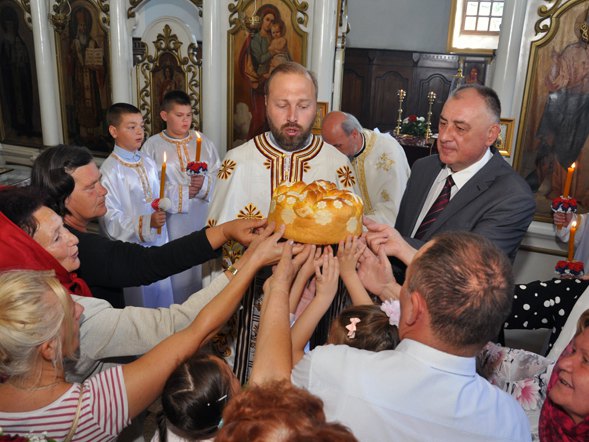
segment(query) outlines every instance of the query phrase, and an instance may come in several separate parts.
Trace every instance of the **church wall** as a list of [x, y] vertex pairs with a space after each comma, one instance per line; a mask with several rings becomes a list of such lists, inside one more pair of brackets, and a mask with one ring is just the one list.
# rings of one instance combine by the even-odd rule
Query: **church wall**
[[451, 0], [372, 0], [368, 1], [350, 0], [348, 4], [348, 16], [351, 30], [348, 36], [348, 47], [361, 48], [406, 50], [430, 52], [446, 52], [446, 46]]

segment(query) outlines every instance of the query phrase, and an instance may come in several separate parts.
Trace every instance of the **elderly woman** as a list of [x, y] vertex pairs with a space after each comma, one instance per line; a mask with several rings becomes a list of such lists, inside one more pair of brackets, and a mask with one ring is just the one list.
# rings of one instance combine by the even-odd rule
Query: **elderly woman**
[[[64, 357], [73, 357], [78, 346], [79, 323], [83, 308], [73, 300], [51, 272], [13, 270], [0, 274], [0, 375], [8, 377], [0, 387], [0, 426], [7, 435], [46, 431], [47, 437], [59, 440], [105, 441], [114, 439], [125, 426], [159, 396], [167, 379], [176, 367], [196, 351], [232, 314], [239, 304], [246, 283], [230, 285], [208, 304], [187, 328], [167, 338], [139, 359], [126, 365], [113, 367], [80, 384], [65, 381]], [[275, 247], [280, 235], [279, 231], [257, 249], [257, 253], [266, 255]]]
[[[206, 288], [196, 293], [181, 305], [173, 305], [166, 309], [129, 308], [115, 309], [108, 302], [92, 297], [86, 283], [75, 274], [80, 262], [77, 249], [78, 239], [65, 228], [61, 217], [47, 207], [42, 205], [42, 196], [23, 188], [0, 191], [0, 238], [0, 269], [53, 270], [62, 284], [84, 308], [80, 331], [81, 341], [79, 359], [74, 370], [68, 370], [68, 378], [83, 381], [90, 373], [102, 369], [100, 360], [143, 354], [171, 334], [186, 327], [199, 311], [231, 281], [231, 285], [245, 289], [258, 269], [278, 258], [279, 254], [255, 253], [261, 241], [256, 240], [245, 254], [234, 266], [233, 272], [227, 271], [220, 275]], [[268, 232], [260, 236], [260, 240], [268, 236]]]
[[589, 309], [581, 315], [578, 322], [576, 335], [571, 343], [558, 360], [556, 367], [553, 371], [548, 385], [547, 398], [542, 407], [539, 426], [541, 442], [552, 442], [585, 441], [589, 440]]
[[114, 307], [123, 307], [123, 288], [147, 285], [217, 257], [217, 251], [227, 240], [234, 240], [246, 245], [253, 239], [252, 230], [265, 224], [263, 220], [240, 219], [202, 229], [158, 247], [143, 247], [137, 244], [109, 239], [88, 231], [89, 222], [106, 214], [105, 198], [107, 191], [100, 183], [100, 172], [90, 151], [86, 147], [62, 145], [43, 150], [34, 162], [31, 174], [31, 184], [43, 191], [46, 197], [44, 203], [64, 219], [65, 227], [79, 239], [79, 255], [82, 263], [77, 272], [88, 284], [94, 296], [108, 300]]

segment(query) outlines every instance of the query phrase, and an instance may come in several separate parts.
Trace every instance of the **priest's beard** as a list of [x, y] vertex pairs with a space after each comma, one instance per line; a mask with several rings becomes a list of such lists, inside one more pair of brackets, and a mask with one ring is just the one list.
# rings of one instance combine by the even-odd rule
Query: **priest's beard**
[[[274, 125], [270, 118], [267, 118], [268, 124], [271, 132], [274, 138], [281, 148], [289, 152], [295, 152], [305, 147], [312, 129], [313, 120], [306, 129], [295, 123], [288, 123], [279, 128]], [[299, 129], [299, 135], [293, 136], [289, 136], [283, 131], [290, 127], [295, 127]]]

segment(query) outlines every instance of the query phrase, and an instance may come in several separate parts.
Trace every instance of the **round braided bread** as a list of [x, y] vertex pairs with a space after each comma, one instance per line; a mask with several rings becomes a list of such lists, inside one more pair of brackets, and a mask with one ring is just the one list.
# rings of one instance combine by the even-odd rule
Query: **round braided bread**
[[363, 204], [361, 199], [350, 191], [338, 189], [334, 183], [322, 180], [318, 180], [309, 184], [299, 181], [293, 183], [285, 182], [279, 185], [274, 191], [268, 217], [268, 223], [274, 221], [277, 226], [283, 224], [287, 227], [283, 237], [302, 243], [316, 244], [321, 245], [336, 244], [350, 235], [359, 236], [362, 231], [362, 224]]

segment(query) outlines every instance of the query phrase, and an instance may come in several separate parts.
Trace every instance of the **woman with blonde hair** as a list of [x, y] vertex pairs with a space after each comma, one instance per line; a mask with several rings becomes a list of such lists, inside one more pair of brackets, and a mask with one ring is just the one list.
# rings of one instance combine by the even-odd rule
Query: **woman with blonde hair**
[[20, 434], [47, 431], [47, 437], [59, 440], [94, 441], [113, 440], [122, 429], [160, 395], [167, 379], [176, 367], [189, 357], [228, 320], [239, 304], [241, 297], [259, 266], [259, 262], [271, 262], [280, 252], [281, 247], [278, 243], [284, 229], [272, 234], [273, 225], [265, 229], [250, 247], [251, 253], [255, 250], [256, 259], [245, 264], [231, 284], [207, 304], [188, 327], [165, 339], [136, 361], [104, 371], [81, 384], [66, 382], [64, 375], [63, 359], [74, 355], [79, 343], [79, 320], [82, 312], [57, 279], [47, 276], [46, 272], [16, 270], [0, 273], [0, 376], [8, 377], [0, 387], [0, 426], [6, 434]]

